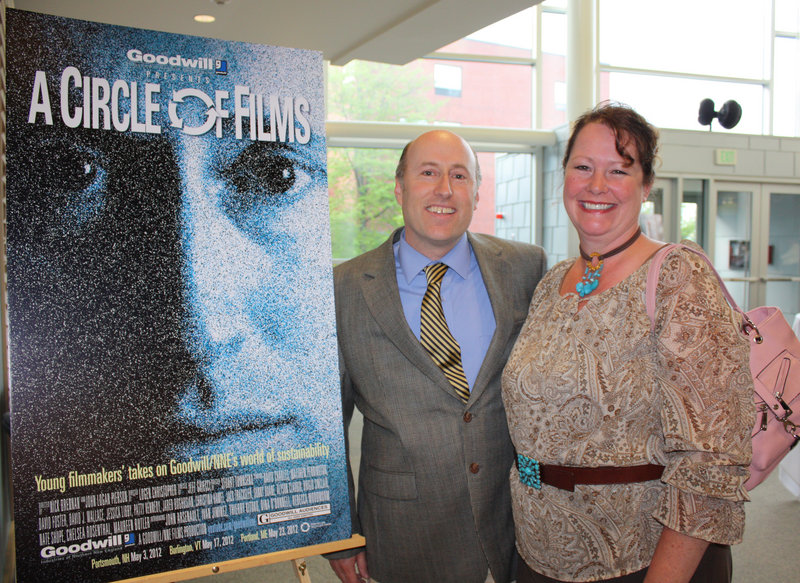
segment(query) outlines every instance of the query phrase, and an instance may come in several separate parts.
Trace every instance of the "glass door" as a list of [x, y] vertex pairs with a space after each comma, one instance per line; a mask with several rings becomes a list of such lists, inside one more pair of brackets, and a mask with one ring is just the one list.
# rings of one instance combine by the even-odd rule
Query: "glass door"
[[640, 223], [643, 233], [654, 239], [667, 242], [678, 242], [687, 238], [705, 247], [705, 218], [708, 180], [702, 179], [680, 178], [656, 178], [649, 195], [648, 200], [644, 203], [640, 217]]
[[667, 178], [656, 178], [647, 200], [643, 205], [640, 217], [640, 225], [644, 234], [651, 238], [661, 241], [670, 241], [675, 242], [679, 241], [675, 217], [677, 204], [676, 194], [676, 180]]
[[764, 279], [765, 289], [765, 299], [763, 304], [779, 307], [791, 324], [795, 321], [796, 315], [800, 314], [800, 189], [766, 185], [769, 205], [767, 246], [764, 261], [766, 267]]
[[744, 309], [749, 309], [751, 295], [754, 291], [753, 286], [760, 280], [753, 273], [753, 265], [751, 251], [753, 244], [753, 227], [756, 223], [755, 216], [759, 209], [754, 203], [759, 185], [724, 183], [718, 183], [715, 192], [715, 218], [710, 229], [713, 233], [711, 249], [708, 249], [715, 267], [722, 277], [735, 301]]
[[712, 202], [716, 219], [709, 227], [713, 234], [710, 252], [715, 266], [722, 276], [732, 295], [744, 310], [760, 305], [778, 306], [791, 324], [800, 310], [800, 187], [793, 185], [734, 183], [717, 182], [713, 191]]
[[679, 233], [676, 240], [689, 239], [704, 247], [707, 245], [706, 236], [706, 224], [708, 180], [683, 178], [681, 181], [682, 185], [679, 213]]

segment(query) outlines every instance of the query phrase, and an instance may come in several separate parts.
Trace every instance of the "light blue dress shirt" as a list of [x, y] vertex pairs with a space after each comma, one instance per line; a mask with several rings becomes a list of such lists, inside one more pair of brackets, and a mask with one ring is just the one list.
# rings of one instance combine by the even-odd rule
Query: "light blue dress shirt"
[[447, 264], [449, 268], [442, 281], [441, 294], [444, 313], [449, 329], [461, 348], [463, 369], [471, 391], [495, 330], [496, 324], [490, 301], [477, 260], [465, 234], [443, 258], [437, 261], [432, 261], [409, 245], [403, 232], [399, 240], [393, 247], [397, 279], [403, 311], [409, 326], [418, 340], [420, 336], [420, 313], [422, 300], [427, 288], [427, 281], [423, 269], [430, 264], [440, 262]]

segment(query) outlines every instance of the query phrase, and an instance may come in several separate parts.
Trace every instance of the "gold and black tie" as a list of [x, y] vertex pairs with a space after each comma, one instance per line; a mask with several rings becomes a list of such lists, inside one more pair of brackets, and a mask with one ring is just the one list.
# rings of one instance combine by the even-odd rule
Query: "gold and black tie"
[[421, 312], [420, 342], [437, 365], [441, 368], [458, 395], [465, 404], [469, 400], [470, 393], [462, 364], [460, 347], [448, 328], [443, 311], [441, 296], [441, 282], [449, 267], [442, 263], [435, 263], [424, 268], [428, 284], [427, 289], [422, 301]]

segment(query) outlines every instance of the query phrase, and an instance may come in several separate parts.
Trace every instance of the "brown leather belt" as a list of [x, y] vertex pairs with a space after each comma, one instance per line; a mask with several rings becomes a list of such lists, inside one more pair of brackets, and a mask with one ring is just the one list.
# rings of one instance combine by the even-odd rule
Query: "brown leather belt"
[[650, 464], [616, 467], [574, 467], [543, 464], [532, 458], [517, 454], [517, 465], [520, 481], [524, 484], [537, 489], [544, 483], [568, 491], [574, 491], [575, 484], [616, 484], [642, 482], [660, 479], [665, 466]]
[[587, 468], [560, 466], [540, 464], [540, 470], [541, 482], [564, 490], [573, 491], [576, 484], [617, 484], [649, 481], [660, 479], [665, 466], [651, 464], [617, 467], [599, 467]]

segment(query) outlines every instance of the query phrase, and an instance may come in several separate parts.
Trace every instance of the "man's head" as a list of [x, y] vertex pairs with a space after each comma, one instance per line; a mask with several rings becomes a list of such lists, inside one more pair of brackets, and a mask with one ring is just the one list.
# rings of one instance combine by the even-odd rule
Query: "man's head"
[[480, 181], [480, 172], [476, 155], [467, 142], [455, 134], [444, 130], [434, 130], [421, 135], [406, 146], [397, 167], [395, 193], [397, 201], [401, 205], [404, 219], [406, 240], [415, 249], [431, 259], [439, 259], [450, 251], [469, 226], [478, 201], [478, 188]]

